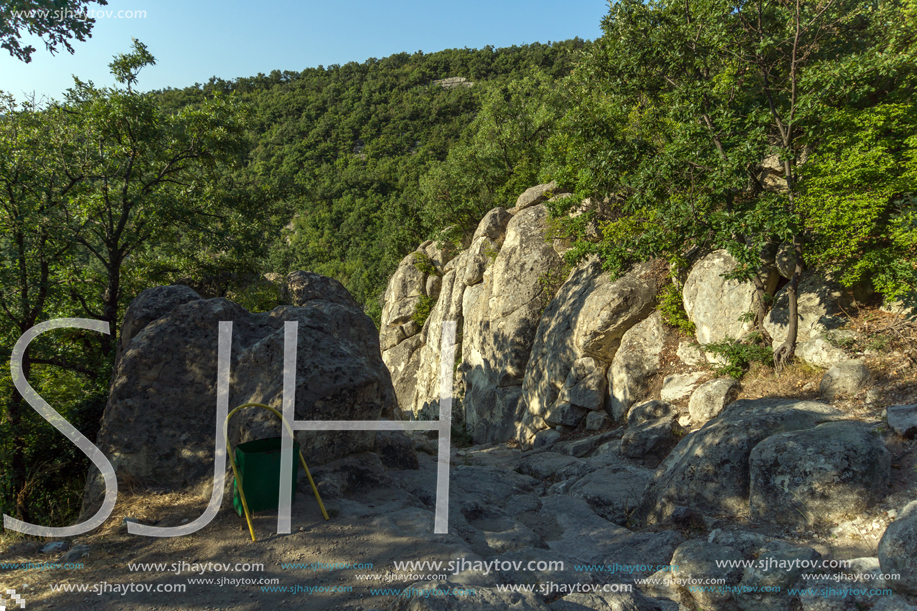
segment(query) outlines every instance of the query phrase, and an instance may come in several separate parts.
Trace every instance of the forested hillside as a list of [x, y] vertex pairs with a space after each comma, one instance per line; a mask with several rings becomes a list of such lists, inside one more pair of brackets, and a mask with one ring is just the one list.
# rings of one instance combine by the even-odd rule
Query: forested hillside
[[[459, 144], [470, 143], [481, 128], [474, 122], [483, 105], [492, 111], [507, 104], [511, 89], [527, 79], [553, 84], [570, 73], [577, 55], [589, 45], [577, 39], [565, 42], [498, 49], [450, 50], [430, 54], [406, 53], [354, 63], [224, 81], [217, 78], [202, 86], [157, 92], [156, 97], [173, 110], [195, 105], [214, 94], [231, 95], [248, 107], [250, 139], [242, 180], [257, 184], [270, 209], [270, 230], [263, 232], [260, 270], [284, 273], [294, 269], [308, 269], [340, 279], [378, 323], [379, 296], [399, 259], [450, 220], [442, 207], [422, 194], [421, 179]], [[514, 142], [509, 157], [485, 160], [477, 170], [490, 175], [486, 184], [475, 185], [465, 198], [503, 198], [508, 204], [515, 190], [537, 178], [520, 153], [542, 144], [534, 136]], [[436, 82], [451, 77], [466, 79], [451, 86]], [[500, 191], [510, 181], [513, 188]]]
[[[280, 302], [278, 285], [258, 281], [265, 274], [307, 269], [340, 279], [378, 324], [381, 292], [403, 255], [450, 223], [468, 228], [497, 200], [509, 204], [517, 189], [535, 181], [537, 170], [529, 152], [539, 150], [548, 131], [534, 128], [542, 103], [539, 97], [525, 103], [534, 121], [518, 113], [519, 94], [550, 89], [569, 72], [587, 43], [578, 39], [561, 43], [395, 55], [384, 59], [223, 81], [215, 78], [203, 86], [142, 93], [143, 69], [157, 60], [141, 41], [111, 62], [112, 86], [77, 81], [61, 100], [42, 105], [0, 94], [0, 356], [9, 361], [18, 338], [37, 324], [54, 319], [83, 318], [107, 325], [108, 333], [71, 327], [42, 334], [20, 352], [22, 376], [66, 419], [93, 441], [106, 400], [126, 306], [145, 288], [177, 282], [192, 285], [206, 296], [229, 296], [252, 311], [268, 311]], [[88, 463], [84, 455], [30, 407], [5, 368], [0, 380], [0, 511], [51, 525], [68, 522], [77, 510]]]

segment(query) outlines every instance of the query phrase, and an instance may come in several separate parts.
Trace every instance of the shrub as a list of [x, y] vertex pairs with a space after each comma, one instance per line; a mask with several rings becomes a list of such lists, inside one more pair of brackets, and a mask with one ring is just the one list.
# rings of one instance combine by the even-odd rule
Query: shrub
[[663, 287], [658, 296], [658, 309], [664, 322], [668, 325], [679, 330], [682, 334], [693, 336], [695, 329], [695, 325], [688, 317], [683, 305], [682, 293], [672, 282]]
[[768, 366], [773, 363], [773, 349], [768, 346], [763, 346], [753, 342], [761, 336], [751, 334], [743, 341], [727, 338], [721, 341], [704, 345], [703, 349], [707, 352], [722, 357], [727, 361], [723, 364], [714, 365], [714, 371], [717, 376], [727, 375], [737, 380], [741, 378], [748, 369], [751, 363], [757, 362]]
[[416, 269], [427, 275], [433, 275], [440, 276], [442, 275], [435, 266], [430, 258], [426, 254], [419, 252], [414, 252], [414, 261], [413, 263]]
[[411, 319], [422, 328], [427, 320], [433, 308], [436, 304], [436, 299], [428, 296], [421, 296], [416, 309]]

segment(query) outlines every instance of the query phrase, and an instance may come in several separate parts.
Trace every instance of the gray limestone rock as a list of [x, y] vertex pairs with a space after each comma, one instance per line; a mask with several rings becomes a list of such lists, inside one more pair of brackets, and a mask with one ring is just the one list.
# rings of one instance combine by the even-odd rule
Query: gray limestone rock
[[[191, 296], [186, 292], [174, 301], [176, 307], [136, 329], [113, 372], [112, 386], [96, 445], [109, 457], [119, 477], [132, 477], [168, 489], [182, 489], [207, 483], [213, 477], [216, 419], [217, 350], [220, 322], [232, 322], [230, 407], [254, 401], [280, 408], [283, 382], [284, 322], [298, 322], [297, 366], [295, 416], [297, 420], [375, 420], [394, 409], [395, 398], [390, 376], [380, 356], [378, 335], [372, 322], [360, 309], [321, 299], [310, 299], [301, 306], [281, 306], [266, 314], [252, 314], [224, 298], [180, 302]], [[299, 432], [296, 436], [310, 466], [373, 448], [373, 433], [335, 432]], [[230, 441], [233, 445], [249, 439], [279, 436], [279, 423], [275, 415], [253, 408], [236, 415], [230, 425]], [[104, 488], [97, 473], [91, 473], [87, 483], [84, 507], [94, 506]]]
[[889, 585], [900, 593], [910, 595], [917, 595], [917, 544], [917, 501], [912, 501], [899, 514], [896, 520], [889, 525], [879, 544], [878, 551], [878, 556], [883, 573], [900, 574], [900, 580], [890, 580]]
[[740, 388], [739, 382], [731, 378], [719, 378], [705, 383], [700, 386], [692, 393], [689, 403], [689, 411], [692, 421], [696, 425], [702, 424], [716, 417], [722, 410], [736, 399]]
[[821, 395], [828, 400], [833, 400], [840, 397], [853, 395], [865, 387], [870, 378], [869, 370], [863, 360], [857, 359], [844, 361], [835, 365], [824, 374], [820, 383], [819, 388]]
[[889, 426], [900, 436], [908, 438], [913, 438], [917, 433], [917, 404], [912, 405], [892, 405], [887, 408], [887, 418]]
[[661, 364], [660, 356], [663, 348], [663, 330], [660, 313], [655, 312], [648, 317], [624, 333], [608, 373], [609, 385], [611, 392], [611, 412], [616, 422], [624, 419], [631, 406], [646, 393], [648, 380], [659, 368]]
[[544, 289], [538, 279], [546, 272], [560, 269], [562, 262], [544, 238], [548, 211], [541, 204], [518, 212], [507, 225], [505, 240], [493, 266], [485, 273], [483, 282], [466, 288], [462, 303], [464, 322], [462, 357], [465, 394], [463, 402], [466, 420], [476, 443], [503, 441], [516, 436], [526, 405], [522, 395], [522, 385], [539, 322]]
[[686, 313], [690, 319], [696, 326], [696, 338], [701, 345], [721, 341], [726, 338], [738, 338], [751, 329], [751, 323], [739, 320], [744, 314], [753, 310], [755, 291], [754, 287], [750, 282], [741, 283], [735, 280], [725, 280], [722, 275], [735, 270], [736, 260], [726, 250], [718, 250], [706, 256], [693, 266], [683, 287], [683, 300]]
[[871, 425], [855, 422], [829, 422], [807, 430], [799, 430], [773, 435], [755, 447], [750, 456], [750, 506], [752, 520], [796, 524], [835, 523], [870, 508], [885, 495], [890, 477], [891, 456]]
[[663, 401], [674, 402], [682, 401], [689, 398], [697, 387], [701, 384], [701, 380], [708, 375], [704, 372], [693, 372], [685, 374], [675, 374], [664, 377], [662, 389], [660, 393], [660, 397]]
[[755, 400], [742, 400], [732, 403], [715, 419], [708, 422], [700, 429], [683, 438], [660, 466], [646, 489], [637, 516], [648, 523], [661, 522], [668, 518], [678, 506], [689, 507], [704, 513], [735, 515], [747, 511], [750, 481], [749, 474], [749, 457], [755, 446], [774, 434], [811, 428], [821, 423], [839, 419], [841, 412], [821, 403], [770, 398]]
[[[803, 342], [810, 339], [821, 337], [826, 331], [838, 328], [844, 324], [843, 308], [849, 307], [851, 296], [840, 284], [825, 279], [812, 272], [806, 272], [799, 283], [798, 296], [798, 321], [797, 342]], [[789, 320], [789, 302], [786, 286], [776, 293], [773, 306], [765, 319], [764, 326], [768, 333], [773, 339], [773, 347], [779, 346], [787, 337]]]

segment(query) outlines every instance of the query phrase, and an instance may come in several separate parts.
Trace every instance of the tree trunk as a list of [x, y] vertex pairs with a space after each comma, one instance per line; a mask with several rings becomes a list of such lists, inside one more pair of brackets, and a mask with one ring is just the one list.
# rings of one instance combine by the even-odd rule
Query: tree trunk
[[[15, 497], [15, 517], [20, 520], [29, 521], [30, 517], [27, 504], [26, 478], [27, 474], [26, 463], [26, 444], [25, 433], [22, 421], [23, 415], [28, 406], [25, 400], [16, 388], [13, 388], [12, 399], [8, 406], [7, 419], [10, 426], [10, 433], [12, 437], [12, 453], [10, 462], [11, 490]], [[31, 365], [28, 350], [23, 357], [21, 375], [28, 381]]]
[[110, 267], [107, 285], [102, 297], [103, 305], [103, 320], [109, 323], [110, 333], [101, 335], [101, 344], [103, 355], [110, 358], [114, 356], [113, 352], [116, 345], [116, 335], [118, 327], [118, 306], [120, 295], [120, 269], [121, 261], [118, 252], [110, 252]]
[[793, 240], [796, 261], [793, 275], [787, 288], [787, 292], [789, 300], [789, 308], [788, 333], [786, 339], [774, 352], [774, 359], [775, 369], [779, 372], [794, 358], [798, 329], [798, 289], [800, 278], [804, 270], [800, 237], [796, 235]]
[[766, 288], [759, 275], [756, 274], [752, 280], [755, 290], [755, 318], [754, 325], [755, 329], [761, 333], [764, 341], [769, 344], [770, 340], [764, 326], [764, 322], [767, 312], [765, 302]]

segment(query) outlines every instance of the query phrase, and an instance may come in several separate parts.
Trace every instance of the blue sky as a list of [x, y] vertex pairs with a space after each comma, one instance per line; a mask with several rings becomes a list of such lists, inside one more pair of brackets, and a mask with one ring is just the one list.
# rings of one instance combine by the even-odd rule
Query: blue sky
[[72, 82], [72, 74], [104, 86], [112, 84], [107, 65], [115, 54], [129, 51], [132, 36], [145, 43], [158, 62], [140, 73], [139, 89], [182, 87], [205, 82], [212, 76], [228, 79], [279, 70], [300, 70], [304, 68], [380, 58], [403, 51], [429, 53], [450, 48], [502, 47], [535, 42], [559, 41], [575, 37], [592, 40], [600, 36], [600, 21], [609, 9], [606, 0], [451, 0], [398, 0], [392, 3], [375, 0], [290, 1], [265, 3], [239, 2], [182, 2], [171, 0], [111, 0], [107, 6], [89, 5], [96, 10], [117, 13], [121, 11], [147, 12], [143, 18], [98, 18], [87, 42], [74, 41], [75, 55], [63, 51], [51, 56], [38, 38], [26, 37], [22, 42], [37, 47], [31, 63], [26, 65], [0, 49], [0, 89], [20, 99], [27, 93], [59, 99]]

